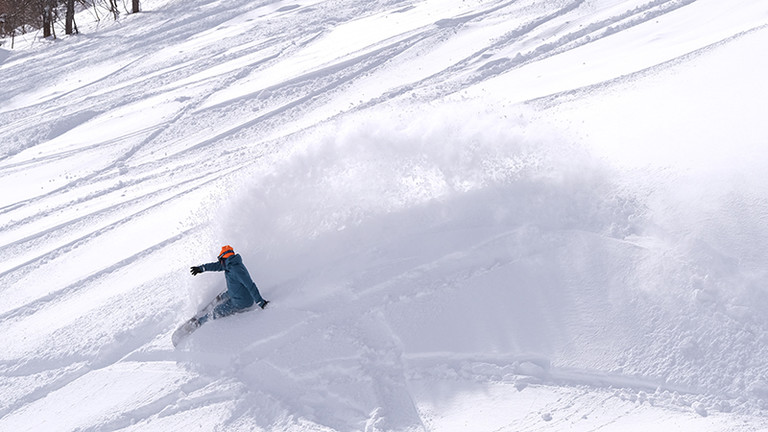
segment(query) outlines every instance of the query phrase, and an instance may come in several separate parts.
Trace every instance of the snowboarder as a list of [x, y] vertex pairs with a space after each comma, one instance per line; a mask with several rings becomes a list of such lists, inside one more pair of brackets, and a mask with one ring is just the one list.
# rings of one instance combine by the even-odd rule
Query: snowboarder
[[216, 319], [244, 311], [255, 304], [264, 309], [269, 302], [262, 298], [256, 285], [252, 280], [247, 270], [243, 264], [241, 256], [235, 253], [232, 246], [223, 246], [217, 262], [210, 263], [191, 267], [192, 276], [208, 271], [224, 271], [227, 286], [227, 290], [217, 296], [194, 316], [175, 330], [172, 335], [173, 346], [178, 346], [181, 341], [191, 334], [204, 323], [211, 319]]
[[224, 271], [227, 287], [227, 291], [220, 296], [222, 301], [210, 312], [196, 319], [196, 326], [202, 325], [209, 319], [215, 319], [241, 312], [249, 308], [255, 303], [263, 310], [270, 301], [263, 299], [256, 285], [252, 280], [239, 254], [236, 254], [230, 245], [223, 246], [216, 262], [191, 267], [192, 276], [205, 272], [214, 271]]

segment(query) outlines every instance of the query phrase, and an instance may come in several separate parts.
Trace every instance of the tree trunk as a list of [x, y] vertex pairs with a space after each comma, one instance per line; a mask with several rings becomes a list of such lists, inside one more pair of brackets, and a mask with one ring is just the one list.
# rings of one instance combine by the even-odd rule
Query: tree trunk
[[109, 3], [110, 11], [113, 15], [115, 20], [117, 20], [119, 16], [119, 12], [117, 2], [116, 0], [109, 0]]
[[136, 13], [140, 12], [140, 0], [133, 0], [132, 3], [132, 12], [134, 13]]
[[74, 22], [75, 8], [75, 0], [66, 0], [65, 30], [66, 35], [70, 35], [76, 33], [76, 27]]
[[52, 18], [53, 16], [51, 8], [47, 5], [44, 5], [42, 11], [42, 17], [43, 37], [46, 38], [50, 37], [52, 34]]
[[43, 30], [43, 38], [47, 38], [51, 36], [51, 24], [48, 16], [44, 15], [43, 18], [43, 26], [42, 24]]

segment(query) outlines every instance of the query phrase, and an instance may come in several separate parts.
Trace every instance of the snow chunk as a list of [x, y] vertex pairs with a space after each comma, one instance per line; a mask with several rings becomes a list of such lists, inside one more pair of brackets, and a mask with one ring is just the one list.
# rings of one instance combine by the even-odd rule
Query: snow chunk
[[699, 402], [697, 402], [693, 404], [693, 408], [696, 413], [703, 417], [707, 417], [708, 413], [706, 408], [704, 404]]

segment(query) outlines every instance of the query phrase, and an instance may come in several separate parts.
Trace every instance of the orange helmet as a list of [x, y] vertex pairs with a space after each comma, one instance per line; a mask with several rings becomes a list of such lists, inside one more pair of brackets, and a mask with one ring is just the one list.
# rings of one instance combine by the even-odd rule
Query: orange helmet
[[230, 257], [235, 255], [234, 251], [232, 247], [228, 245], [222, 247], [220, 254], [218, 257], [219, 261]]

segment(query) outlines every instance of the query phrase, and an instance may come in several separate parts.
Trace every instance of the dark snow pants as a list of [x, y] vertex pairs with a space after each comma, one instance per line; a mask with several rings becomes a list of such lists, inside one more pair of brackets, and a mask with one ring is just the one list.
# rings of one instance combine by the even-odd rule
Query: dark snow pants
[[204, 316], [198, 319], [198, 321], [201, 325], [210, 319], [216, 319], [228, 316], [240, 312], [247, 310], [249, 308], [239, 308], [234, 305], [229, 295], [226, 292], [221, 295], [223, 301], [219, 304], [210, 312]]

